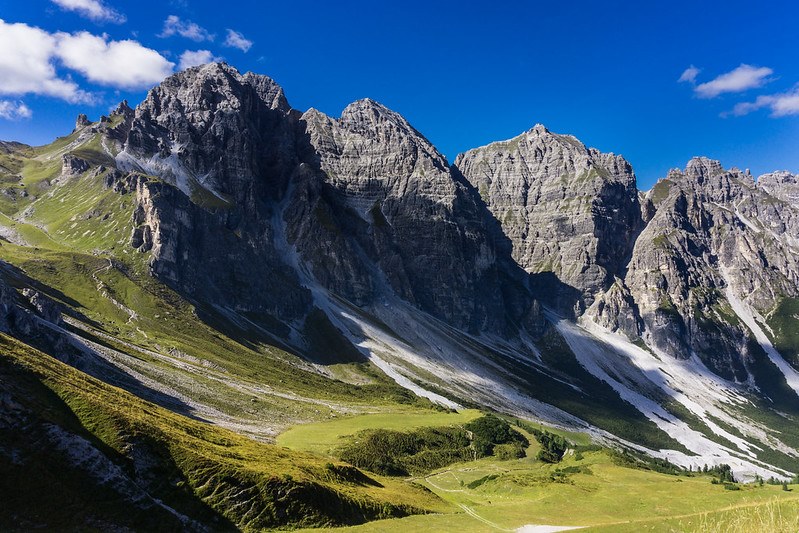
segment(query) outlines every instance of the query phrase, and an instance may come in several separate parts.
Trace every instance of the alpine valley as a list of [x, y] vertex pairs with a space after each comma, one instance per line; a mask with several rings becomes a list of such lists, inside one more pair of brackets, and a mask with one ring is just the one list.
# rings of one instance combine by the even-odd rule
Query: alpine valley
[[538, 524], [589, 527], [591, 531], [726, 530], [741, 508], [765, 509], [799, 522], [799, 507], [788, 483], [799, 473], [799, 176], [780, 171], [758, 177], [696, 157], [643, 192], [628, 161], [537, 125], [512, 139], [469, 150], [450, 163], [400, 115], [369, 99], [352, 102], [338, 118], [293, 108], [272, 79], [216, 62], [169, 76], [134, 109], [125, 102], [95, 123], [81, 114], [72, 133], [44, 147], [0, 142], [0, 530], [257, 530], [346, 526], [385, 531], [509, 531]]

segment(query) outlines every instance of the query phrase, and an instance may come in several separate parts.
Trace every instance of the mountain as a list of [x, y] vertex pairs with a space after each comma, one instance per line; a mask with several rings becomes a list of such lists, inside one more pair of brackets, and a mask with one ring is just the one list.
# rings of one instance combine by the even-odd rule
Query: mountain
[[[0, 467], [19, 478], [37, 456], [57, 470], [77, 471], [116, 504], [97, 516], [75, 514], [75, 522], [146, 527], [148, 510], [164, 509], [184, 525], [218, 520], [229, 528], [340, 525], [439, 509], [442, 503], [412, 487], [274, 447], [274, 437], [292, 425], [384, 410], [430, 411], [479, 407], [564, 430], [585, 432], [598, 444], [637, 451], [688, 468], [728, 464], [739, 477], [787, 477], [799, 471], [799, 337], [799, 181], [782, 171], [757, 178], [700, 157], [671, 172], [648, 192], [638, 191], [634, 169], [623, 157], [589, 148], [573, 137], [550, 132], [540, 124], [515, 138], [461, 153], [452, 165], [399, 114], [368, 98], [349, 104], [338, 118], [293, 109], [274, 80], [215, 63], [178, 72], [153, 89], [134, 110], [125, 103], [95, 123], [81, 114], [72, 133], [44, 147], [0, 143], [0, 320], [8, 379], [20, 381], [2, 400], [17, 409], [0, 421]], [[83, 463], [54, 445], [56, 433], [85, 447], [95, 466]], [[147, 464], [172, 472], [174, 485], [154, 485]], [[239, 446], [234, 467], [215, 446], [229, 441]], [[308, 494], [322, 494], [334, 511], [308, 507]], [[248, 493], [239, 507], [216, 494]], [[112, 482], [98, 474], [95, 465], [114, 465]], [[14, 435], [30, 427], [40, 436], [23, 442]], [[122, 520], [121, 510], [134, 503], [143, 511]], [[80, 508], [64, 488], [58, 500]], [[107, 411], [116, 396], [125, 413]]]
[[760, 328], [752, 316], [762, 319], [786, 299], [795, 298], [799, 285], [796, 255], [796, 204], [789, 201], [795, 178], [788, 173], [769, 174], [757, 180], [742, 171], [723, 169], [719, 162], [701, 158], [692, 159], [684, 171], [674, 170], [645, 195], [638, 192], [632, 167], [621, 157], [588, 149], [573, 137], [553, 134], [540, 125], [514, 139], [461, 153], [454, 164], [479, 190], [513, 244], [513, 257], [534, 277], [554, 273], [555, 283], [547, 279], [542, 295], [555, 288], [548, 301], [563, 312], [581, 316], [633, 340], [642, 338], [647, 344], [676, 358], [689, 358], [695, 353], [713, 372], [726, 379], [742, 383], [750, 382], [755, 359], [768, 347], [754, 341]]
[[631, 165], [621, 157], [587, 148], [573, 136], [553, 134], [540, 124], [527, 132], [510, 140], [471, 150], [457, 157], [455, 165], [479, 191], [481, 196], [513, 243], [513, 257], [524, 269], [542, 279], [539, 288], [543, 293], [556, 289], [549, 299], [560, 309], [580, 315], [598, 293], [606, 290], [625, 267], [643, 223], [635, 176]]

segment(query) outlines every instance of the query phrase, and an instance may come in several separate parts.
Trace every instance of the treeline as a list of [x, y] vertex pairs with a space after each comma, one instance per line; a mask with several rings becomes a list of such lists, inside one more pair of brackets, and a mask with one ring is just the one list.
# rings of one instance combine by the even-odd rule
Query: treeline
[[665, 459], [657, 458], [652, 457], [641, 452], [625, 449], [617, 450], [615, 449], [610, 452], [612, 462], [618, 466], [647, 470], [670, 475], [690, 475], [689, 471]]
[[381, 474], [395, 476], [420, 475], [453, 463], [492, 456], [502, 459], [522, 458], [529, 443], [525, 437], [511, 427], [507, 422], [493, 415], [485, 415], [466, 424], [462, 427], [429, 427], [408, 431], [400, 431], [381, 429], [360, 431], [350, 442], [339, 449], [339, 458], [357, 467]]

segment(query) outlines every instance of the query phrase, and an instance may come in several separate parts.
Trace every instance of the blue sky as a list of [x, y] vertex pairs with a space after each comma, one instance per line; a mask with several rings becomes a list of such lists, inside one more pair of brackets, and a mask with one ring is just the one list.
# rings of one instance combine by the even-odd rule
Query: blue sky
[[186, 64], [220, 57], [242, 71], [250, 70], [271, 76], [283, 86], [291, 104], [302, 111], [312, 106], [336, 117], [353, 100], [370, 97], [401, 113], [451, 160], [465, 149], [512, 137], [540, 122], [555, 132], [573, 134], [590, 146], [623, 154], [633, 165], [644, 190], [671, 167], [682, 167], [693, 155], [706, 155], [757, 174], [777, 169], [799, 172], [799, 58], [796, 29], [799, 2], [703, 2], [579, 1], [567, 2], [439, 1], [388, 3], [342, 0], [335, 2], [229, 0], [223, 3], [197, 0], [0, 0], [0, 121], [0, 139], [42, 144], [70, 131], [79, 111], [95, 119], [125, 97], [134, 106], [160, 78]]

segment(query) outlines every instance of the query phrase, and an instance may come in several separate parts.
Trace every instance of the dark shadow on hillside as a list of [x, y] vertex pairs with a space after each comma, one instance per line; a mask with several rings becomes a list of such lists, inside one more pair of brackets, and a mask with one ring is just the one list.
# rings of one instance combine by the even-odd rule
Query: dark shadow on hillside
[[451, 168], [454, 178], [466, 188], [480, 207], [499, 257], [504, 259], [507, 271], [511, 272], [514, 280], [522, 280], [531, 296], [546, 306], [556, 310], [562, 315], [569, 318], [575, 318], [575, 309], [584, 307], [583, 295], [581, 291], [563, 282], [553, 272], [528, 273], [512, 259], [513, 242], [505, 233], [500, 222], [491, 211], [477, 190], [460, 171], [454, 164]]
[[[129, 529], [147, 531], [202, 530], [197, 523], [183, 523], [179, 516], [154, 501], [148, 502], [147, 497], [156, 498], [178, 512], [221, 531], [236, 530], [233, 525], [194, 494], [187, 478], [177, 466], [166, 444], [138, 435], [126, 434], [123, 426], [89, 429], [66, 402], [41, 381], [43, 377], [0, 356], [0, 382], [5, 383], [3, 391], [14, 406], [4, 419], [5, 425], [0, 431], [0, 448], [14, 451], [16, 458], [0, 457], [0, 497], [4, 503], [0, 510], [0, 529], [13, 531], [31, 529], [84, 530], [91, 524], [103, 524], [104, 529]], [[79, 442], [81, 438], [97, 453], [85, 462], [75, 461], [63, 447], [63, 442]], [[124, 455], [97, 437], [98, 429], [116, 430], [129, 447]], [[102, 468], [113, 477], [110, 484], [97, 479], [97, 473]], [[100, 417], [101, 423], [113, 425], [113, 421]]]
[[542, 272], [538, 273], [529, 273], [529, 288], [544, 305], [554, 310], [563, 317], [573, 320], [576, 318], [576, 311], [584, 309], [585, 305], [582, 292], [576, 288], [561, 281], [554, 272]]
[[84, 307], [81, 303], [66, 295], [61, 291], [53, 287], [44, 284], [32, 278], [20, 269], [13, 265], [4, 261], [0, 261], [0, 269], [2, 275], [9, 285], [18, 289], [31, 288], [36, 290], [57, 302], [64, 304], [62, 311], [66, 314], [97, 329], [102, 329], [102, 325], [88, 318], [78, 310]]
[[[179, 398], [164, 391], [153, 388], [125, 370], [108, 361], [101, 351], [116, 352], [129, 357], [135, 357], [135, 355], [120, 351], [104, 339], [89, 332], [64, 323], [60, 328], [40, 324], [36, 329], [29, 333], [14, 332], [16, 338], [68, 365], [110, 385], [118, 387], [128, 392], [172, 411], [197, 420], [207, 421], [195, 414], [194, 408]], [[84, 345], [71, 338], [71, 334], [98, 345], [96, 348]]]
[[314, 306], [305, 318], [300, 332], [304, 346], [300, 348], [294, 344], [298, 341], [289, 339], [292, 329], [271, 314], [260, 312], [222, 312], [213, 306], [205, 305], [197, 305], [197, 317], [204, 323], [233, 341], [250, 350], [257, 352], [264, 347], [270, 347], [278, 349], [315, 364], [328, 365], [347, 363], [366, 363], [366, 357], [332, 324], [323, 311]]
[[[8, 322], [8, 334], [20, 341], [103, 382], [116, 386], [159, 405], [184, 415], [199, 419], [193, 413], [193, 408], [178, 398], [144, 384], [141, 380], [106, 359], [100, 351], [107, 350], [109, 354], [120, 349], [101, 337], [90, 332], [92, 328], [102, 331], [95, 322], [86, 319], [87, 329], [78, 328], [66, 323], [54, 324], [42, 318], [29, 302], [18, 293], [11, 296], [15, 304], [5, 311], [4, 319]], [[60, 291], [30, 278], [17, 268], [6, 263], [0, 263], [0, 269], [4, 282], [17, 289], [32, 288], [52, 298], [57, 298], [64, 303], [71, 302], [77, 305], [81, 304], [64, 296]], [[59, 306], [58, 310], [82, 322], [85, 317], [81, 314], [62, 304], [52, 304]], [[98, 346], [92, 347], [77, 340], [72, 336], [79, 337]], [[130, 356], [128, 352], [118, 352]]]

